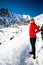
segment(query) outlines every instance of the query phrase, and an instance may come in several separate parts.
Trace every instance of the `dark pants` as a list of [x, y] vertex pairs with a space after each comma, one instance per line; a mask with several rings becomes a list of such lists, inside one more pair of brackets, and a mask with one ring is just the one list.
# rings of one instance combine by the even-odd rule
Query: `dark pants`
[[36, 51], [35, 46], [36, 38], [30, 38], [30, 44], [31, 42], [32, 51], [35, 58], [35, 49]]

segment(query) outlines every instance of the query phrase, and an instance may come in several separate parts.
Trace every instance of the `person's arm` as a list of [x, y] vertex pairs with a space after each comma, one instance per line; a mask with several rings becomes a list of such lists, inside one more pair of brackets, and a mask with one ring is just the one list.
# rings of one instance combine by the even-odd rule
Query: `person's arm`
[[35, 29], [36, 27], [35, 32], [36, 33], [37, 33], [41, 31], [39, 25], [38, 27], [35, 23]]

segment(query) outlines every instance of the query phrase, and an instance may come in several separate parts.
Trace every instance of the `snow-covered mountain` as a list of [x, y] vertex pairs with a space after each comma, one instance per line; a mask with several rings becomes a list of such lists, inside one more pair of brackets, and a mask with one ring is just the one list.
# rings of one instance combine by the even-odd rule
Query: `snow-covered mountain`
[[[2, 8], [2, 9], [0, 9], [0, 24], [1, 26], [3, 25], [3, 26], [7, 26], [12, 24], [17, 23], [22, 21], [27, 22], [31, 17], [29, 15], [26, 15], [24, 16], [24, 15], [23, 16], [19, 14], [12, 13], [13, 12], [6, 8]], [[26, 17], [25, 17], [26, 16]]]
[[[13, 13], [13, 12], [6, 8], [1, 8], [0, 11], [0, 27], [3, 26], [7, 26], [21, 22], [25, 22], [28, 23], [31, 18], [31, 16], [29, 15], [22, 15]], [[34, 18], [37, 24], [41, 26], [43, 23], [43, 14], [41, 14], [35, 17]]]
[[29, 15], [22, 15], [25, 20], [27, 21], [31, 19], [31, 16]]

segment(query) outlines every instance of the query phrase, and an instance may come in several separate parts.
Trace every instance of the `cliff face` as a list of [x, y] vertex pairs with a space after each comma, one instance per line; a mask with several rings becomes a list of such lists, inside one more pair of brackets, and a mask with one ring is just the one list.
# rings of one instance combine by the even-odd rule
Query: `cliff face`
[[[24, 21], [24, 22], [28, 22], [29, 18], [31, 17], [27, 15], [25, 15], [25, 16], [18, 14], [13, 13], [13, 12], [6, 8], [2, 8], [0, 9], [0, 24], [1, 26], [8, 26], [12, 24], [19, 23], [19, 22]], [[26, 16], [26, 17], [25, 17]]]

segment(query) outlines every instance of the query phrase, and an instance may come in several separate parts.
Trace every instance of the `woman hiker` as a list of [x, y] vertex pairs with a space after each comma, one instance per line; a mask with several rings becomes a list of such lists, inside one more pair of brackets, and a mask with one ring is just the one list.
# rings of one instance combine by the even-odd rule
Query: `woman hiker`
[[33, 58], [35, 59], [36, 58], [35, 53], [35, 48], [36, 36], [37, 33], [40, 32], [39, 25], [38, 27], [35, 23], [35, 19], [34, 21], [33, 17], [30, 21], [29, 31], [30, 41], [32, 49], [32, 51], [28, 53], [33, 54]]

